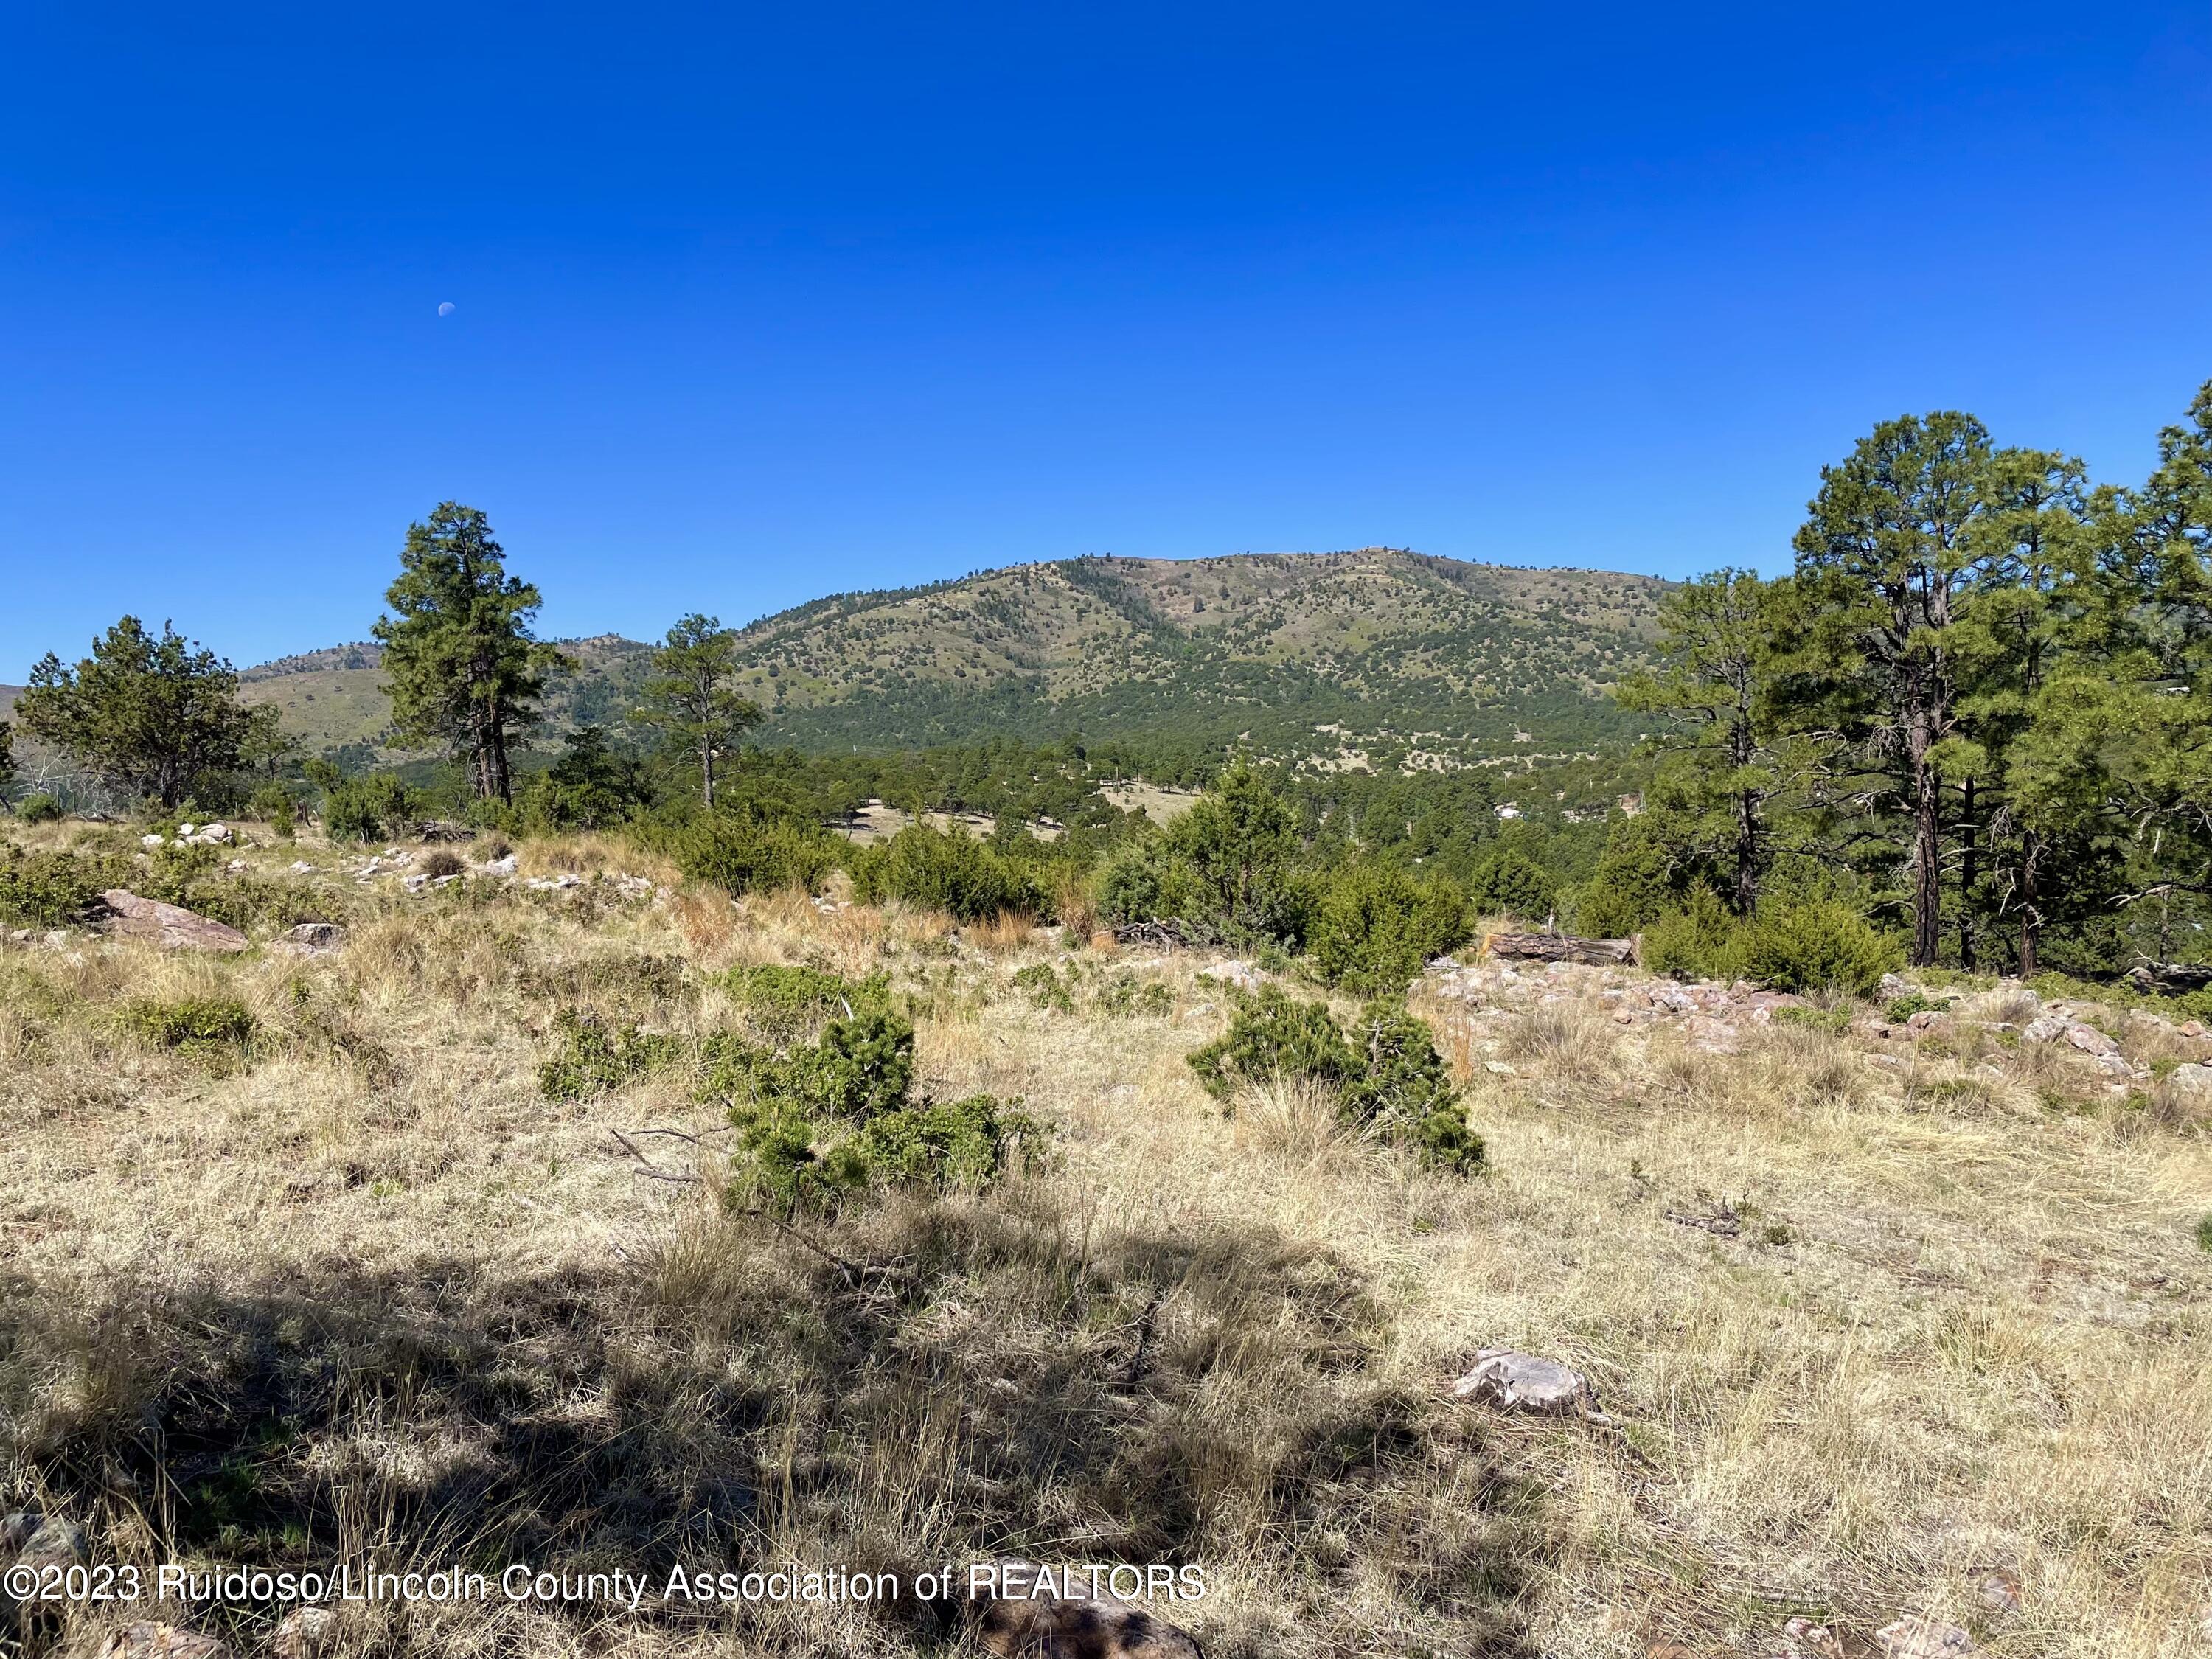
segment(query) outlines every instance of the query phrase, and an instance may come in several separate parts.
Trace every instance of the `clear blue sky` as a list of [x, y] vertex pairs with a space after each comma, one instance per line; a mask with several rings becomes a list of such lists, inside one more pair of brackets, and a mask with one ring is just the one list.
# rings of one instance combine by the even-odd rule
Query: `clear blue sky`
[[1467, 557], [1686, 574], [1726, 562], [1778, 566], [1818, 471], [1878, 417], [1937, 406], [1974, 409], [2006, 440], [2071, 447], [2104, 477], [2134, 478], [2212, 362], [2212, 7], [2191, 5], [1764, 4], [1741, 8], [1218, 5], [128, 5], [17, 0], [0, 40], [0, 680], [52, 646], [73, 657], [124, 609], [177, 624], [240, 662], [366, 635], [408, 521], [447, 496], [482, 507], [546, 600], [545, 631], [656, 633], [692, 607], [740, 622], [805, 598], [1090, 550], [1174, 556], [1387, 543]]

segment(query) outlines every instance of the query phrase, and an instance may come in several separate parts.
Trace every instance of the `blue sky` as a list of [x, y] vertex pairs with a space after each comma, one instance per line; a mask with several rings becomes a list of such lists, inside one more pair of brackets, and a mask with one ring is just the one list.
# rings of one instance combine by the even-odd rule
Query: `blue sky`
[[0, 44], [0, 680], [52, 647], [72, 656], [121, 611], [167, 617], [240, 663], [366, 635], [409, 520], [447, 496], [482, 507], [546, 600], [544, 631], [654, 634], [693, 607], [739, 622], [807, 598], [1087, 551], [1173, 556], [1385, 543], [1459, 556], [1685, 574], [1728, 562], [1777, 568], [1818, 472], [1876, 419], [1911, 409], [1972, 408], [2004, 440], [2070, 447], [2104, 477], [2134, 478], [2212, 365], [2212, 8], [1816, 4], [1733, 8], [1221, 5], [104, 7], [17, 0]]

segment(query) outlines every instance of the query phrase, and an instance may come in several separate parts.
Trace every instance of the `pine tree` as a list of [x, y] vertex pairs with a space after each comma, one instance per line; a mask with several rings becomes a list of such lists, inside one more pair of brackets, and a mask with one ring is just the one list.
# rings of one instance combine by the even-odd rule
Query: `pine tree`
[[179, 635], [166, 622], [160, 635], [149, 635], [137, 617], [125, 616], [92, 646], [92, 655], [69, 668], [51, 652], [34, 666], [16, 711], [28, 733], [65, 751], [83, 768], [137, 794], [155, 796], [166, 810], [180, 805], [202, 775], [235, 770], [252, 720], [236, 698], [238, 678], [228, 664]]
[[528, 625], [542, 603], [538, 588], [506, 574], [501, 550], [483, 512], [449, 501], [410, 528], [401, 557], [402, 573], [386, 593], [396, 617], [380, 617], [372, 631], [383, 645], [395, 732], [403, 742], [443, 745], [467, 765], [478, 799], [513, 801], [510, 743], [538, 721], [546, 675], [567, 660], [533, 637]]
[[711, 809], [714, 799], [716, 757], [725, 744], [733, 746], [743, 732], [763, 718], [760, 708], [732, 689], [737, 672], [736, 634], [712, 617], [696, 613], [682, 618], [671, 629], [653, 659], [653, 678], [643, 687], [645, 703], [635, 718], [660, 728], [671, 746], [696, 755], [701, 773], [703, 803]]
[[1870, 804], [1903, 815], [1914, 965], [1935, 964], [1940, 952], [1946, 841], [1942, 746], [1953, 737], [1959, 718], [1955, 630], [1963, 597], [1984, 580], [1987, 554], [1973, 528], [1987, 508], [1990, 447], [1986, 429], [1969, 415], [1942, 412], [1882, 422], [1841, 463], [1822, 468], [1821, 487], [1796, 539], [1798, 583], [1815, 613], [1815, 653], [1826, 665], [1813, 679], [1818, 721], [1853, 738]]
[[1793, 782], [1793, 765], [1803, 757], [1786, 756], [1777, 724], [1776, 691], [1786, 672], [1792, 593], [1784, 585], [1765, 582], [1751, 572], [1723, 568], [1670, 592], [1659, 610], [1661, 636], [1652, 668], [1629, 677], [1615, 694], [1626, 707], [1660, 715], [1670, 728], [1655, 745], [1666, 758], [1653, 787], [1653, 798], [1688, 855], [1723, 866], [1730, 904], [1740, 915], [1753, 912], [1775, 849], [1771, 805]]

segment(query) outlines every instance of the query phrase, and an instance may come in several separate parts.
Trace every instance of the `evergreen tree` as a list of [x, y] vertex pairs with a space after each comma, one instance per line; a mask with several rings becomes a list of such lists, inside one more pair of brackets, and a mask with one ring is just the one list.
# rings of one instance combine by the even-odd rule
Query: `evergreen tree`
[[3, 801], [7, 793], [13, 784], [15, 770], [12, 746], [13, 729], [10, 723], [0, 720], [0, 801]]
[[566, 660], [534, 638], [528, 625], [542, 603], [538, 588], [506, 574], [502, 552], [483, 512], [449, 501], [410, 528], [401, 557], [402, 573], [386, 593], [396, 617], [380, 617], [372, 631], [383, 645], [395, 733], [404, 742], [441, 744], [465, 763], [478, 799], [512, 802], [511, 742], [538, 721], [546, 674]]
[[1990, 446], [1986, 429], [1969, 415], [1939, 412], [1882, 422], [1842, 462], [1822, 469], [1821, 486], [1795, 540], [1798, 583], [1814, 617], [1813, 697], [1802, 712], [1853, 739], [1866, 802], [1878, 811], [1902, 815], [1914, 965], [1933, 965], [1940, 955], [1946, 843], [1942, 746], [1954, 736], [1960, 717], [1956, 632], [1963, 598], [1985, 580], [1988, 551], [1974, 526], [1988, 507]]
[[1661, 635], [1653, 667], [1628, 678], [1616, 694], [1626, 707], [1661, 715], [1670, 729], [1656, 745], [1668, 757], [1654, 787], [1654, 805], [1679, 825], [1685, 852], [1709, 856], [1725, 867], [1728, 896], [1739, 915], [1753, 913], [1774, 850], [1770, 805], [1791, 779], [1776, 725], [1775, 692], [1786, 671], [1790, 590], [1743, 571], [1723, 568], [1669, 592], [1660, 609]]
[[179, 635], [167, 622], [159, 635], [149, 635], [136, 617], [125, 616], [93, 645], [91, 656], [69, 668], [51, 652], [34, 666], [16, 711], [28, 733], [62, 750], [87, 769], [137, 795], [153, 796], [167, 810], [182, 804], [200, 776], [238, 769], [251, 718], [236, 699], [238, 679], [228, 664]]
[[642, 689], [646, 702], [635, 718], [660, 728], [671, 747], [697, 756], [704, 805], [711, 809], [714, 802], [716, 757], [723, 745], [734, 746], [742, 733], [762, 719], [761, 709], [732, 689], [737, 673], [736, 634], [714, 618], [694, 612], [672, 626], [653, 659], [653, 676]]

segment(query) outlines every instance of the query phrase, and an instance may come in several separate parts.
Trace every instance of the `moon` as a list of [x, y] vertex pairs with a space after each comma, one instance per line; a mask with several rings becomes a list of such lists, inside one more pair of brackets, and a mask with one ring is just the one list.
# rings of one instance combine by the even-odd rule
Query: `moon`
[[453, 303], [450, 301], [440, 302], [436, 308], [437, 314], [441, 317], [449, 316], [453, 313], [456, 308]]

